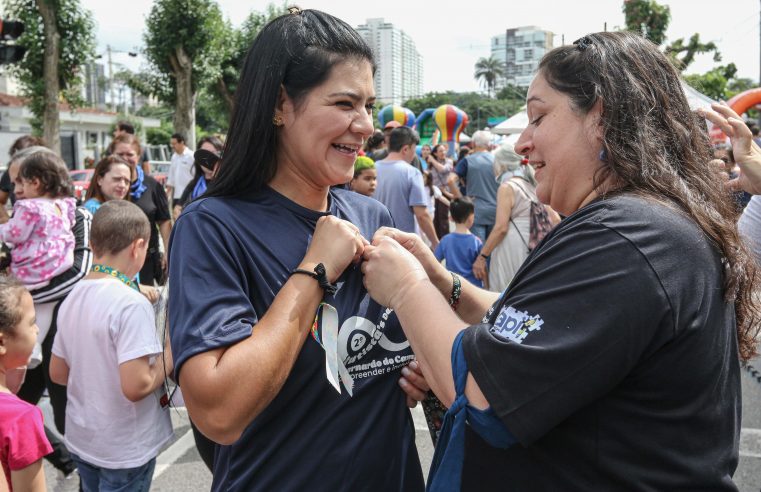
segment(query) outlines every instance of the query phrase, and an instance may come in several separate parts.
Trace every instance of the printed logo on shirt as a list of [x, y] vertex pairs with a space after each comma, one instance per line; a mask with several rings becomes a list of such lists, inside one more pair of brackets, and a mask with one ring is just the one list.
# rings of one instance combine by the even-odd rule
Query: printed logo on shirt
[[529, 333], [540, 330], [544, 322], [540, 315], [529, 316], [528, 312], [517, 310], [511, 306], [507, 306], [502, 309], [490, 330], [494, 334], [519, 344], [525, 340]]
[[377, 325], [368, 319], [358, 316], [353, 316], [342, 323], [338, 336], [338, 356], [343, 360], [349, 372], [354, 379], [358, 379], [375, 376], [394, 371], [414, 360], [415, 356], [411, 353], [409, 343], [406, 339], [401, 342], [394, 342], [387, 337], [385, 331], [385, 326], [392, 311], [388, 308], [383, 314], [380, 321]]

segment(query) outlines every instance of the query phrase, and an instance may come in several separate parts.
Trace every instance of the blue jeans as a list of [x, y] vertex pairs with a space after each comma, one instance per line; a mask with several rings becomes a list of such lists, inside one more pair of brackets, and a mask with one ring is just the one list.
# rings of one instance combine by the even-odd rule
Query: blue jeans
[[493, 224], [474, 224], [470, 229], [471, 232], [482, 240], [483, 243], [485, 243], [487, 239], [493, 228]]
[[149, 492], [156, 460], [152, 459], [144, 465], [135, 468], [121, 469], [109, 469], [95, 466], [82, 460], [79, 456], [71, 452], [71, 457], [76, 464], [80, 477], [81, 486], [85, 492]]

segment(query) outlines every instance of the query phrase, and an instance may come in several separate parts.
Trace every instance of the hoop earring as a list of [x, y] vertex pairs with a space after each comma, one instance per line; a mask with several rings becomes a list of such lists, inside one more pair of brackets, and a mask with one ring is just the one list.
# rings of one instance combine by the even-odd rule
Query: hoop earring
[[272, 123], [277, 127], [283, 126], [284, 122], [281, 116], [277, 115], [272, 118]]

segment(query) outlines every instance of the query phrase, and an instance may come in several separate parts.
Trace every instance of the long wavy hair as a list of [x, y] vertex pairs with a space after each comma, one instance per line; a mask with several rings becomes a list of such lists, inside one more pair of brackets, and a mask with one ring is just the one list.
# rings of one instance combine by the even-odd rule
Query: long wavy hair
[[724, 283], [724, 299], [735, 304], [740, 358], [747, 360], [756, 354], [756, 336], [759, 330], [759, 307], [753, 296], [758, 286], [758, 273], [755, 261], [740, 238], [736, 224], [737, 213], [729, 193], [723, 188], [719, 170], [708, 164], [712, 157], [705, 121], [690, 109], [682, 87], [679, 74], [667, 57], [651, 42], [631, 32], [606, 32], [586, 35], [572, 45], [557, 48], [547, 53], [540, 62], [539, 71], [554, 89], [569, 96], [575, 111], [586, 115], [600, 100], [602, 104], [601, 118], [603, 154], [600, 167], [595, 176], [595, 185], [599, 193], [604, 194], [603, 182], [613, 182], [616, 189], [630, 191], [677, 207], [696, 223], [719, 251], [725, 264]]
[[375, 73], [375, 65], [372, 51], [361, 36], [347, 23], [328, 14], [314, 10], [301, 11], [294, 8], [291, 13], [278, 17], [266, 25], [255, 39], [246, 57], [241, 73], [222, 161], [217, 175], [209, 186], [206, 196], [234, 196], [245, 192], [258, 190], [274, 178], [277, 168], [276, 156], [278, 132], [273, 120], [281, 89], [299, 106], [311, 90], [327, 80], [333, 67], [347, 60], [367, 60]]

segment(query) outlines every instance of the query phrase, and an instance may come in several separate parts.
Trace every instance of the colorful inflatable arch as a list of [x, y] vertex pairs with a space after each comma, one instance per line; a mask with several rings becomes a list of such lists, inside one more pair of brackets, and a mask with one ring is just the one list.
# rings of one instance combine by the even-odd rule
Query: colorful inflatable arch
[[421, 145], [426, 144], [434, 145], [438, 143], [438, 139], [437, 128], [433, 116], [436, 108], [429, 108], [422, 111], [416, 120], [413, 128], [418, 132], [421, 140]]

